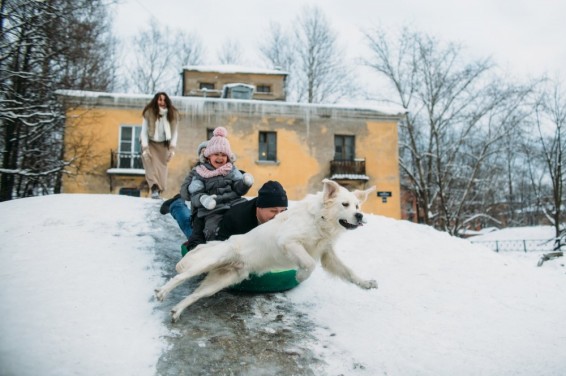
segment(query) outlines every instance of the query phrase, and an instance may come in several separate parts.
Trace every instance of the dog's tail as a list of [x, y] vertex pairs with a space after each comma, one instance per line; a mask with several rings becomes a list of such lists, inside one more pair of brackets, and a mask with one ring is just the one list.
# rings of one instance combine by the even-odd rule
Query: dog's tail
[[216, 267], [224, 265], [233, 262], [232, 257], [230, 257], [230, 245], [228, 241], [224, 242], [218, 241], [213, 241], [208, 243], [200, 245], [193, 250], [188, 252], [176, 265], [176, 269], [177, 273], [181, 273], [191, 269], [191, 275], [198, 275], [207, 272]]

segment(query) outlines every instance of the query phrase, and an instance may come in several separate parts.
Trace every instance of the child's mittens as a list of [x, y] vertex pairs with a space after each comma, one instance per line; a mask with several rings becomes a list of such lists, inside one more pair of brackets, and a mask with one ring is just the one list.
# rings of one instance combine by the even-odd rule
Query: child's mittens
[[216, 200], [215, 200], [217, 196], [215, 195], [202, 195], [199, 199], [204, 208], [208, 209], [206, 210], [211, 210], [215, 208], [216, 206]]
[[243, 181], [246, 186], [250, 187], [253, 185], [254, 181], [254, 179], [252, 175], [248, 173], [244, 173], [243, 177]]

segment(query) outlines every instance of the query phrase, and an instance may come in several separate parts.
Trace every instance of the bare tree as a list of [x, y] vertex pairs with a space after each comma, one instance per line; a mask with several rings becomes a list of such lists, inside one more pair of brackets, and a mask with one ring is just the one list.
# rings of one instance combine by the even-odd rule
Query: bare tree
[[287, 32], [285, 32], [280, 24], [275, 22], [270, 22], [267, 34], [266, 39], [260, 43], [259, 49], [264, 58], [271, 67], [283, 69], [287, 71], [291, 71], [294, 59], [293, 56], [293, 51], [292, 40]]
[[116, 81], [117, 71], [116, 56], [117, 40], [110, 31], [112, 20], [109, 14], [108, 7], [113, 2], [100, 0], [85, 5], [68, 1], [63, 2], [62, 12], [72, 12], [73, 16], [60, 18], [57, 30], [65, 29], [67, 34], [75, 35], [69, 40], [63, 40], [55, 35], [50, 37], [59, 45], [59, 49], [66, 51], [57, 63], [57, 68], [62, 74], [59, 86], [63, 88], [79, 88], [83, 90], [106, 91], [113, 91]]
[[180, 74], [183, 66], [201, 63], [204, 51], [201, 39], [196, 33], [189, 33], [161, 26], [156, 18], [151, 18], [148, 27], [132, 38], [129, 42], [131, 46], [132, 53], [126, 57], [126, 61], [132, 61], [132, 67], [128, 67], [126, 71], [128, 78], [126, 85], [126, 91], [132, 91], [148, 94], [153, 94], [158, 91], [164, 91], [176, 94], [180, 93]]
[[387, 79], [397, 98], [397, 102], [409, 111], [400, 128], [400, 164], [403, 174], [413, 187], [422, 215], [421, 221], [453, 234], [457, 234], [467, 218], [483, 210], [480, 198], [492, 185], [498, 167], [486, 163], [499, 151], [498, 146], [513, 128], [517, 120], [512, 114], [528, 90], [494, 81], [489, 75], [492, 65], [489, 60], [478, 60], [467, 63], [463, 60], [462, 47], [454, 44], [443, 44], [433, 37], [404, 29], [394, 42], [384, 31], [377, 29], [366, 33], [372, 56], [365, 63]]
[[226, 39], [217, 54], [219, 62], [222, 64], [237, 64], [241, 63], [242, 59], [242, 48], [239, 42], [235, 40], [231, 39]]
[[549, 220], [555, 228], [556, 238], [555, 248], [560, 249], [560, 235], [564, 229], [563, 220], [564, 185], [566, 177], [566, 172], [563, 168], [566, 162], [566, 97], [560, 82], [556, 81], [551, 83], [550, 88], [546, 88], [536, 103], [535, 112], [535, 122], [538, 132], [538, 141], [546, 175], [551, 183], [550, 196], [543, 207]]
[[199, 35], [195, 33], [189, 33], [182, 31], [177, 31], [174, 37], [173, 45], [177, 52], [174, 56], [173, 61], [174, 66], [179, 67], [187, 65], [195, 65], [202, 64], [204, 53], [203, 43]]
[[333, 103], [352, 93], [352, 86], [353, 76], [344, 59], [344, 52], [338, 46], [336, 34], [331, 28], [321, 9], [317, 7], [306, 7], [296, 21], [295, 36], [295, 49], [297, 53], [296, 67], [293, 71], [297, 93], [298, 102], [319, 103], [328, 102]]
[[189, 65], [197, 65], [202, 64], [202, 60], [204, 55], [204, 50], [202, 41], [199, 35], [195, 33], [189, 33], [182, 31], [178, 31], [175, 35], [173, 42], [173, 47], [177, 52], [172, 55], [172, 64], [171, 69], [176, 73], [177, 81], [175, 92], [176, 95], [181, 95], [182, 91], [182, 68]]
[[466, 217], [483, 215], [495, 219], [498, 224], [509, 225], [516, 221], [516, 211], [521, 208], [523, 202], [517, 199], [515, 184], [524, 187], [525, 171], [522, 165], [524, 159], [520, 151], [521, 137], [527, 125], [524, 119], [529, 115], [525, 100], [531, 89], [530, 85], [509, 84], [502, 80], [494, 78], [488, 85], [483, 103], [477, 103], [479, 111], [472, 113], [472, 118], [480, 116], [478, 123], [474, 128], [471, 135], [463, 142], [472, 144], [472, 150], [456, 159], [473, 160], [478, 168], [476, 176], [468, 176], [464, 174], [465, 178], [471, 179], [470, 192], [465, 196], [466, 200], [461, 202], [452, 223], [453, 233], [457, 233], [458, 229], [455, 225], [461, 223]]
[[130, 72], [130, 78], [131, 84], [139, 93], [152, 94], [159, 90], [174, 87], [174, 81], [169, 72], [169, 71], [175, 51], [171, 46], [169, 42], [170, 31], [167, 27], [161, 28], [154, 17], [149, 21], [149, 29], [142, 31], [140, 34], [133, 37], [132, 43], [135, 53], [135, 62]]
[[[271, 68], [280, 69], [288, 73], [292, 71], [294, 67], [294, 54], [292, 38], [289, 33], [285, 32], [280, 24], [275, 22], [271, 22], [265, 40], [260, 43], [259, 49], [264, 59]], [[293, 75], [287, 77], [285, 84], [285, 92], [289, 94], [294, 86]]]
[[55, 93], [57, 89], [109, 90], [113, 83], [113, 39], [109, 33], [108, 22], [107, 1], [76, 0], [46, 1], [20, 0], [2, 0], [0, 9], [0, 49], [3, 53], [0, 59], [0, 145], [2, 152], [2, 164], [0, 168], [0, 201], [40, 194], [57, 193], [60, 188], [60, 177], [70, 166], [77, 166], [77, 158], [84, 153], [83, 149], [63, 155], [64, 131], [64, 114]]
[[345, 53], [338, 45], [336, 33], [332, 29], [320, 8], [316, 7], [305, 7], [302, 12], [295, 20], [292, 27], [293, 33], [285, 32], [277, 23], [272, 23], [267, 38], [260, 47], [260, 51], [266, 59], [274, 66], [280, 66], [290, 73], [288, 88], [289, 92], [288, 98], [301, 102], [316, 103], [333, 103], [353, 93], [354, 77], [344, 57]]

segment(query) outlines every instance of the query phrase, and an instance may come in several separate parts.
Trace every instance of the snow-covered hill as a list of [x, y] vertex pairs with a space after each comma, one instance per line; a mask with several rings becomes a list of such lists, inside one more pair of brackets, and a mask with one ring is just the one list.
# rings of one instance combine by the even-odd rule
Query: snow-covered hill
[[[566, 277], [563, 259], [552, 260], [537, 268], [537, 254], [506, 253], [500, 254], [424, 226], [370, 215], [367, 226], [344, 235], [337, 248], [342, 259], [362, 276], [377, 279], [379, 290], [365, 291], [329, 276], [319, 268], [310, 279], [284, 295], [287, 301], [316, 324], [315, 339], [307, 345], [325, 365], [316, 367], [316, 374], [375, 375], [554, 375], [566, 374], [566, 327], [563, 323], [566, 312]], [[173, 219], [158, 215], [159, 203], [152, 200], [110, 195], [57, 195], [0, 203], [0, 375], [153, 375], [169, 350], [165, 337], [172, 335], [166, 312], [152, 297], [153, 289], [165, 281], [162, 275], [171, 275], [170, 265], [156, 261], [156, 254], [162, 252], [176, 260], [179, 251], [156, 241], [155, 233], [170, 233], [173, 245], [183, 239]], [[251, 314], [246, 320], [248, 324], [257, 319]]]

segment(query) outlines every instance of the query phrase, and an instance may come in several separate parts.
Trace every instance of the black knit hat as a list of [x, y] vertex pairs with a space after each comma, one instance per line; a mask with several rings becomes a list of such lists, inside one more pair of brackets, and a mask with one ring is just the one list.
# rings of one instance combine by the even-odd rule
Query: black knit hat
[[288, 201], [286, 192], [280, 183], [276, 181], [268, 181], [259, 189], [258, 194], [257, 203], [257, 207], [261, 208], [280, 207], [288, 207]]

